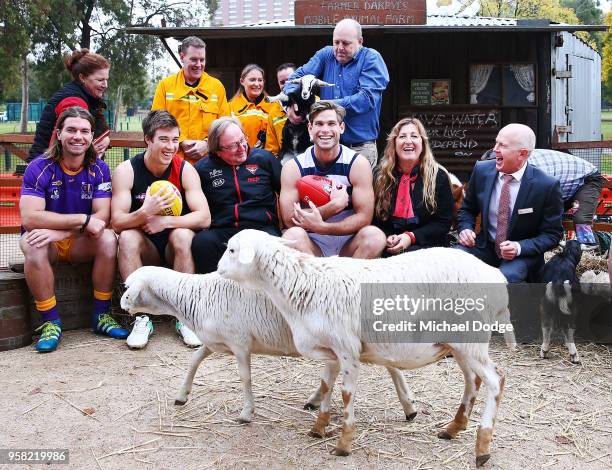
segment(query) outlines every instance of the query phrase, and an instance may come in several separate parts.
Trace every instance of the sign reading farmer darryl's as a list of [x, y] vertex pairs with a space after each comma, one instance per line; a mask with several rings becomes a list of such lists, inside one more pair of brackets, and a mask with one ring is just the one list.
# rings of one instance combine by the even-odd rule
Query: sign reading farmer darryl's
[[356, 20], [362, 25], [409, 25], [426, 24], [426, 0], [374, 1], [362, 1], [306, 0], [295, 0], [295, 25], [333, 25], [345, 18], [351, 18]]

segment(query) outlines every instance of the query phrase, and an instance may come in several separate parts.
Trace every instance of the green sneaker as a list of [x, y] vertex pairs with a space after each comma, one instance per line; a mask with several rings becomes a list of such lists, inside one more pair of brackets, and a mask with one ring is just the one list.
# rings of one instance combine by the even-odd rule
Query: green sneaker
[[129, 331], [121, 327], [109, 313], [104, 313], [99, 315], [93, 315], [92, 320], [92, 328], [95, 333], [117, 339], [124, 339], [128, 337]]
[[60, 319], [47, 321], [40, 326], [36, 331], [42, 330], [41, 335], [36, 345], [36, 350], [42, 353], [55, 351], [57, 348], [62, 335], [61, 328], [61, 320]]

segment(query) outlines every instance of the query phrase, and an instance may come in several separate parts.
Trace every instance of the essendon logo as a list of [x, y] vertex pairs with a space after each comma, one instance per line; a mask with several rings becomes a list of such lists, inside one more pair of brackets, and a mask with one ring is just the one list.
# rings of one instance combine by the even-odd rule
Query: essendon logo
[[256, 164], [248, 164], [244, 166], [251, 174], [255, 175], [256, 172], [258, 168], [258, 165]]

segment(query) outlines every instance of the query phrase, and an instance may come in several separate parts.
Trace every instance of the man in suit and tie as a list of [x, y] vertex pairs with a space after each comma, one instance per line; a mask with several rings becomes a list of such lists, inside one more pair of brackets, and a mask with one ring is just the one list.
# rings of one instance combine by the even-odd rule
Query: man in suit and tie
[[[471, 176], [466, 196], [458, 216], [459, 248], [473, 254], [488, 264], [499, 268], [510, 283], [525, 282], [530, 273], [543, 264], [543, 253], [557, 246], [563, 233], [562, 222], [563, 202], [559, 182], [527, 162], [531, 151], [535, 148], [536, 136], [529, 127], [521, 124], [509, 124], [499, 131], [494, 149], [496, 156], [495, 160], [477, 162]], [[481, 230], [477, 236], [474, 232], [476, 217], [481, 214]]]

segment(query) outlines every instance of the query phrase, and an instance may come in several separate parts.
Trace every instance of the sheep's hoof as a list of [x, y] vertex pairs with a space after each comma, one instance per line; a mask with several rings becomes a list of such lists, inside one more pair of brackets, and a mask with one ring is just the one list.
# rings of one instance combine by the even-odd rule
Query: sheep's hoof
[[303, 406], [304, 411], [305, 410], [314, 410], [318, 409], [318, 406], [315, 404], [308, 402]]
[[247, 424], [251, 423], [251, 418], [247, 418], [239, 416], [236, 420], [239, 424]]
[[350, 455], [350, 451], [337, 447], [335, 447], [331, 452], [332, 456], [333, 455], [344, 457]]
[[437, 437], [441, 439], [449, 440], [453, 439], [453, 437], [447, 430], [443, 430], [438, 433]]
[[311, 429], [308, 434], [311, 437], [321, 439], [325, 436], [319, 431], [314, 429]]
[[406, 421], [409, 422], [413, 421], [417, 415], [417, 413], [416, 411], [412, 413], [406, 415]]
[[540, 350], [540, 358], [543, 359], [549, 359], [549, 351]]
[[476, 457], [476, 466], [478, 467], [482, 467], [490, 458], [490, 454], [485, 454]]
[[183, 400], [176, 398], [174, 404], [178, 406], [182, 406], [186, 404], [187, 400]]
[[579, 357], [578, 354], [572, 354], [574, 355], [570, 355], [570, 362], [573, 364], [577, 365], [581, 365], [581, 362]]

